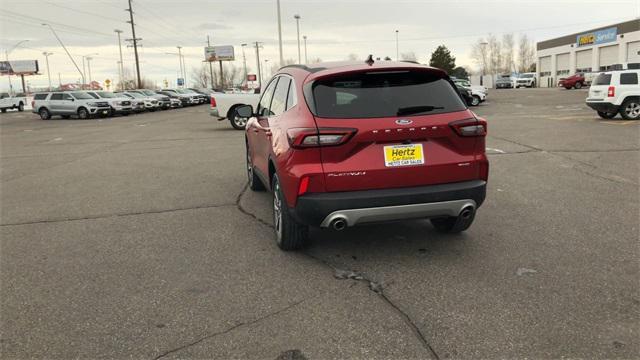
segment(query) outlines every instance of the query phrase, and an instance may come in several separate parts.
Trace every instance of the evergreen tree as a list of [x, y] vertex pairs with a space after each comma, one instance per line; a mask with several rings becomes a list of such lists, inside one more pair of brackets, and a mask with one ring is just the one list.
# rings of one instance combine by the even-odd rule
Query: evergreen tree
[[433, 67], [439, 68], [446, 71], [447, 73], [451, 73], [455, 67], [455, 57], [453, 57], [448, 49], [444, 45], [440, 45], [431, 55], [431, 58], [429, 64]]

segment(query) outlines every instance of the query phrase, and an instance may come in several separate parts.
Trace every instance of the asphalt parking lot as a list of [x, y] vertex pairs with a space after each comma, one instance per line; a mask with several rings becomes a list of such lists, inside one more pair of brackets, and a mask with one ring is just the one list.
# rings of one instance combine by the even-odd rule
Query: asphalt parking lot
[[243, 133], [210, 118], [207, 106], [100, 120], [40, 120], [35, 114], [11, 112], [0, 116], [1, 244], [0, 248], [1, 354], [4, 359], [45, 358], [308, 358], [635, 358], [640, 354], [639, 225], [640, 122], [601, 119], [583, 104], [587, 91], [551, 89], [491, 90], [488, 102], [473, 110], [489, 120], [487, 144], [491, 167], [487, 198], [470, 230], [461, 235], [437, 234], [426, 220], [364, 226], [340, 232], [313, 230], [311, 247], [302, 252], [281, 253], [273, 242], [270, 195], [246, 190]]

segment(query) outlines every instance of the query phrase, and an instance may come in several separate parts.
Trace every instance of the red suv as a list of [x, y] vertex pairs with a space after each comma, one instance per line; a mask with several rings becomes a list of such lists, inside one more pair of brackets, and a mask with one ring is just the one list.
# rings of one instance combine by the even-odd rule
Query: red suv
[[468, 109], [447, 74], [442, 70], [412, 63], [371, 61], [360, 63], [321, 63], [308, 66], [292, 65], [281, 68], [266, 87], [255, 110], [248, 104], [237, 109], [239, 116], [250, 118], [246, 127], [246, 154], [249, 185], [252, 190], [272, 189], [274, 224], [277, 243], [282, 250], [298, 249], [306, 243], [309, 226], [338, 229], [363, 223], [422, 218], [429, 218], [436, 230], [453, 233], [465, 230], [472, 224], [476, 209], [484, 202], [489, 165], [485, 152], [486, 122]]

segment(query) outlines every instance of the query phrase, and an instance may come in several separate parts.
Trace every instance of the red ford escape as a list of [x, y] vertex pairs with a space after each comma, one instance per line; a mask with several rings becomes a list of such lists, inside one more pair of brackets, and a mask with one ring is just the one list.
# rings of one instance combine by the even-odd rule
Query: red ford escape
[[367, 61], [360, 63], [323, 63], [306, 66], [300, 65], [284, 66], [268, 83], [255, 110], [249, 105], [238, 108], [238, 115], [249, 119], [246, 128], [247, 168], [250, 188], [255, 191], [267, 188], [273, 192], [273, 213], [277, 245], [284, 250], [298, 249], [306, 243], [310, 226], [339, 230], [363, 223], [423, 218], [428, 218], [438, 231], [453, 233], [464, 231], [472, 224], [477, 209], [485, 199], [489, 165], [485, 152], [486, 121], [469, 110], [446, 73], [438, 69], [412, 63]]

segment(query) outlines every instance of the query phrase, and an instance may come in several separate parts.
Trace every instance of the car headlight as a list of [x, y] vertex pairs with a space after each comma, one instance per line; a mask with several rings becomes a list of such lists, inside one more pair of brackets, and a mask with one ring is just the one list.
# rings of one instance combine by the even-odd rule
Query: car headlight
[[92, 102], [88, 102], [87, 105], [90, 106], [99, 106], [98, 103]]

